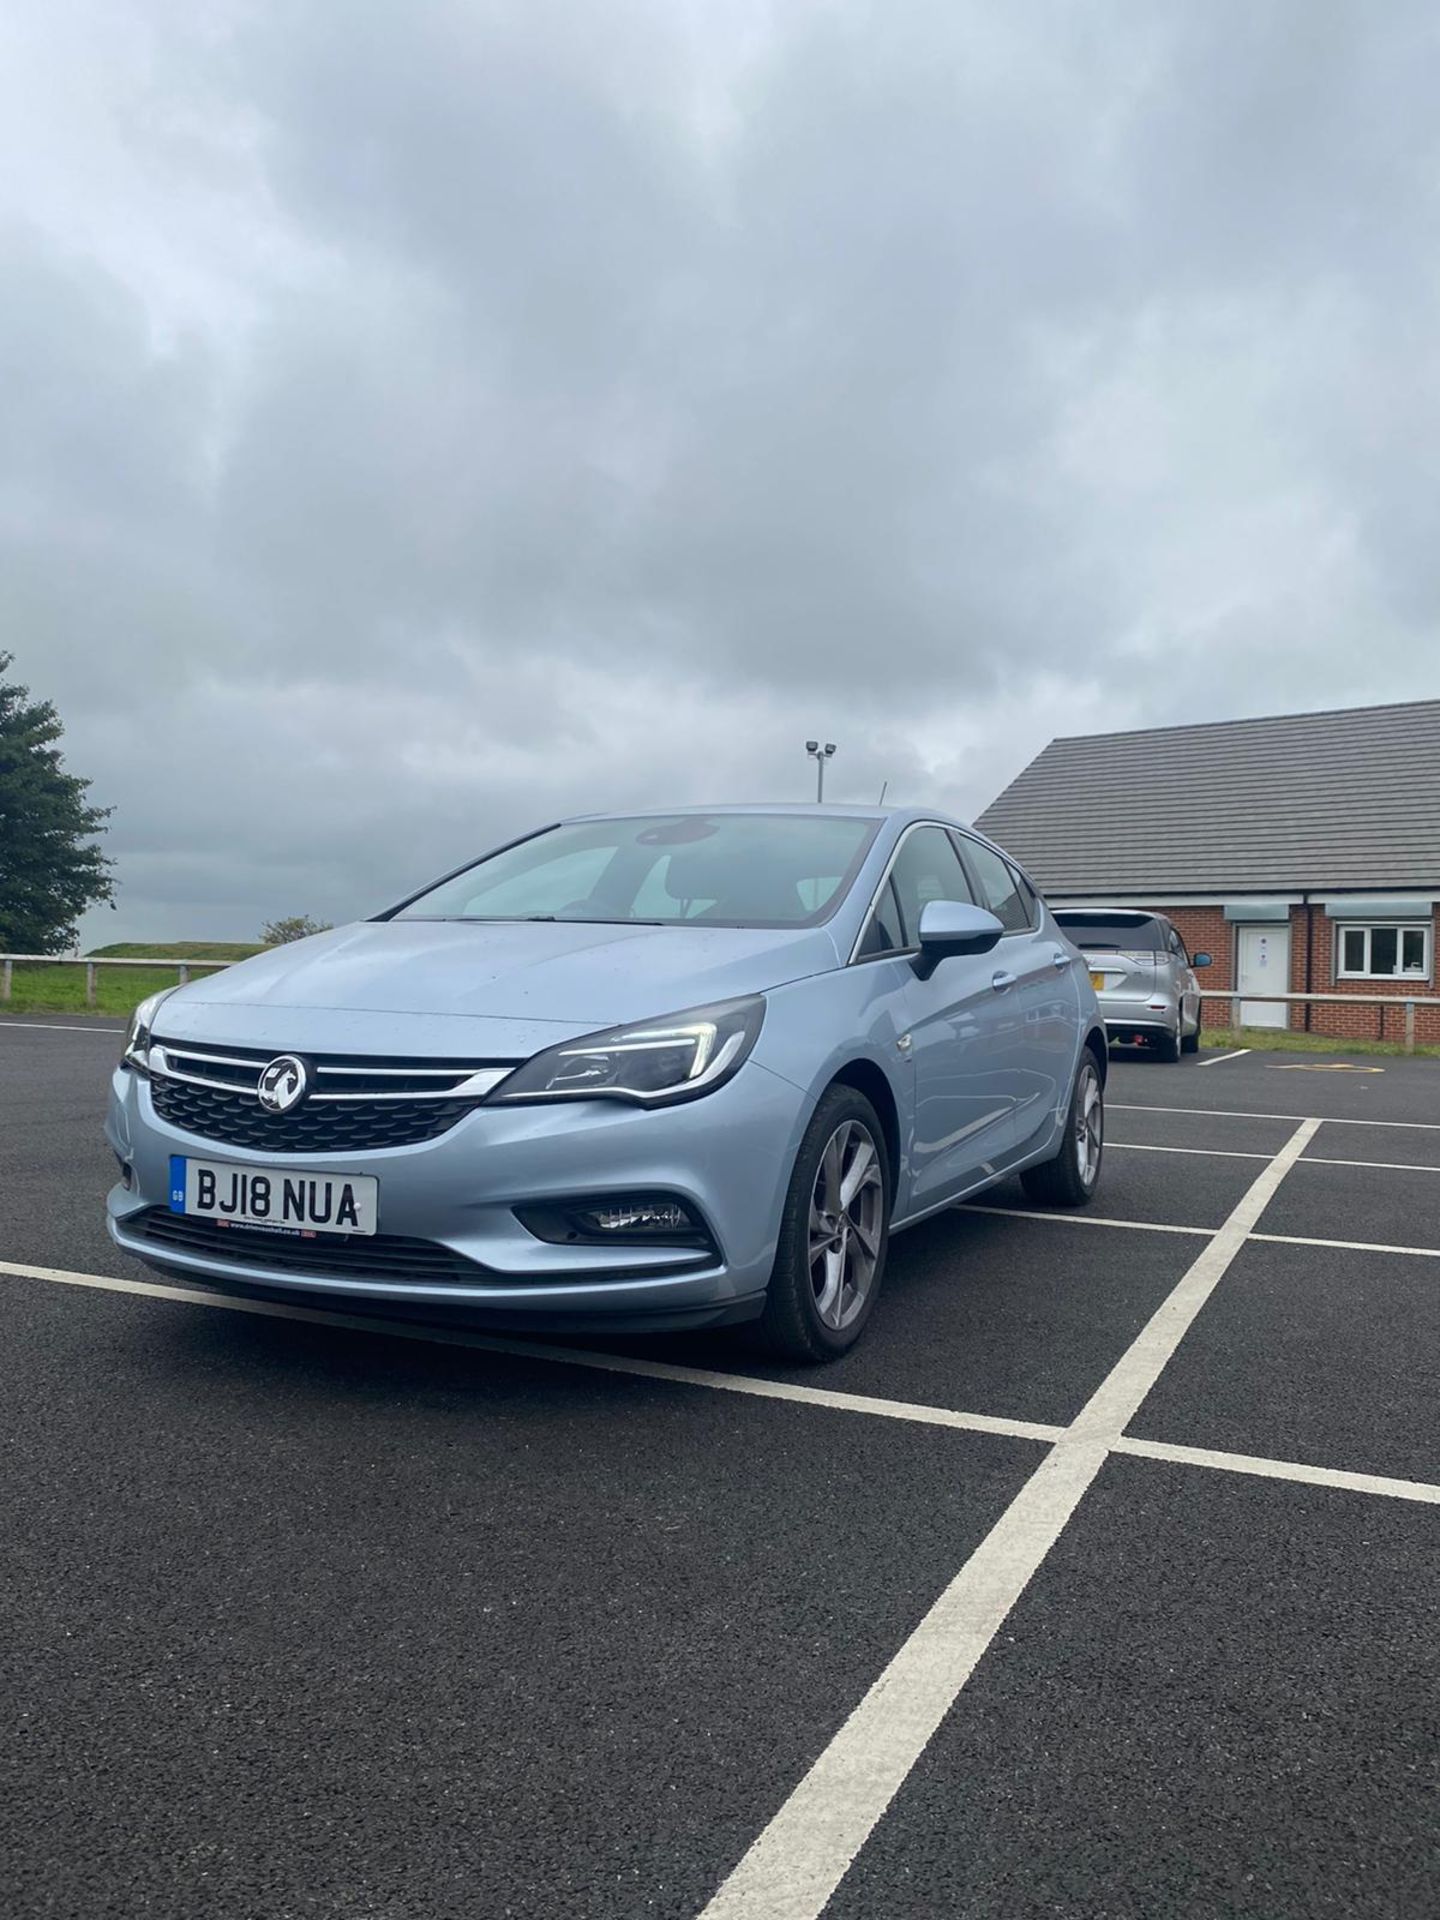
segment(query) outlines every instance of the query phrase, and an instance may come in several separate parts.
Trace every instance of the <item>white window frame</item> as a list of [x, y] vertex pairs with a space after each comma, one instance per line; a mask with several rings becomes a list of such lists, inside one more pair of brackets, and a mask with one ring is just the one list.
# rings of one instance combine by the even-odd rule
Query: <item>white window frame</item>
[[[1382, 921], [1341, 921], [1336, 923], [1335, 976], [1336, 980], [1372, 980], [1397, 985], [1405, 983], [1429, 984], [1433, 976], [1433, 920], [1404, 921], [1386, 920]], [[1398, 971], [1391, 973], [1375, 973], [1370, 967], [1372, 934], [1378, 930], [1395, 931], [1397, 939], [1397, 959], [1403, 955], [1403, 934], [1418, 932], [1422, 935], [1424, 959], [1423, 971]], [[1358, 971], [1344, 965], [1347, 935], [1362, 933], [1364, 940], [1364, 968]]]

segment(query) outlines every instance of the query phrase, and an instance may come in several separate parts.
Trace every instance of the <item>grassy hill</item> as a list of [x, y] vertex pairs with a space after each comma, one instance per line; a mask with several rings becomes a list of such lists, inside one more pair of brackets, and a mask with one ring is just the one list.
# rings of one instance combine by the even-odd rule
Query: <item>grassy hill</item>
[[261, 943], [236, 943], [193, 941], [167, 943], [121, 942], [93, 949], [89, 957], [100, 958], [172, 960], [189, 959], [228, 962], [247, 958], [265, 950]]

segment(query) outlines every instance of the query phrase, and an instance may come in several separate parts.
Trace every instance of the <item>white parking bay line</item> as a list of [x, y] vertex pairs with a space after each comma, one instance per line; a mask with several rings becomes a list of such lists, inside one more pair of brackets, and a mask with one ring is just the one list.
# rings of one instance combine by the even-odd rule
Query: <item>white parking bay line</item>
[[1252, 1241], [1274, 1244], [1312, 1247], [1382, 1254], [1440, 1258], [1440, 1249], [1385, 1243], [1369, 1243], [1260, 1232], [1256, 1231], [1249, 1236]]
[[1340, 1470], [1124, 1436], [1113, 1444], [1115, 1452], [1153, 1460], [1363, 1493], [1371, 1495], [1440, 1505], [1440, 1485]]
[[1201, 1067], [1210, 1067], [1241, 1057], [1252, 1052], [1250, 1048], [1238, 1048], [1216, 1052], [1213, 1057], [1200, 1063]]
[[1301, 1164], [1308, 1165], [1319, 1164], [1355, 1168], [1412, 1172], [1440, 1172], [1440, 1166], [1421, 1163], [1386, 1163], [1308, 1154], [1303, 1157]]
[[876, 1682], [703, 1911], [700, 1920], [815, 1920], [922, 1752], [1192, 1323], [1235, 1258], [1264, 1209], [1320, 1123], [1306, 1120], [1257, 1177], [1235, 1208]]
[[1210, 1238], [1216, 1229], [1187, 1225], [1172, 1225], [1091, 1215], [1087, 1213], [984, 1206], [965, 1202], [956, 1211], [997, 1217], [1033, 1220], [1049, 1223], [1129, 1230], [1176, 1235], [1186, 1235]]
[[[988, 1207], [967, 1203], [956, 1211], [1058, 1224], [1107, 1228], [1210, 1238], [1216, 1230], [1202, 1227], [1125, 1220], [1059, 1211], [1048, 1212], [1016, 1208]], [[1384, 1243], [1372, 1243], [1252, 1231], [1247, 1237], [1253, 1241], [1340, 1250], [1431, 1257], [1440, 1257], [1440, 1249]], [[1307, 1157], [1295, 1164], [1312, 1164]]]
[[1236, 1150], [1204, 1149], [1196, 1147], [1160, 1145], [1145, 1143], [1123, 1142], [1107, 1138], [1104, 1145], [1107, 1151], [1139, 1151], [1207, 1157], [1226, 1157], [1268, 1161], [1272, 1156], [1263, 1152]]
[[0, 1261], [0, 1275], [133, 1295], [422, 1342], [463, 1347], [504, 1355], [808, 1405], [832, 1410], [1018, 1439], [1055, 1442], [1065, 1430], [1061, 1427], [755, 1377], [730, 1374], [588, 1349], [574, 1349], [466, 1329], [400, 1322], [287, 1303], [227, 1296], [202, 1290]]
[[[1244, 1110], [1199, 1109], [1157, 1105], [1146, 1103], [1123, 1103], [1111, 1101], [1106, 1104], [1110, 1111], [1196, 1115], [1207, 1117], [1231, 1117], [1245, 1119], [1270, 1119], [1297, 1123], [1303, 1116]], [[1440, 1122], [1427, 1123], [1347, 1116], [1331, 1116], [1318, 1119], [1317, 1124], [1382, 1127], [1409, 1130], [1440, 1131]]]

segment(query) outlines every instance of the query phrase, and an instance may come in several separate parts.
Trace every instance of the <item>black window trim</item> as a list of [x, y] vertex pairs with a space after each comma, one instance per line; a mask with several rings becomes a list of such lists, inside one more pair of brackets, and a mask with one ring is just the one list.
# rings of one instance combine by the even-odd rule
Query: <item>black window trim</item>
[[[1015, 874], [1025, 879], [1039, 910], [1039, 917], [1028, 922], [1023, 929], [1004, 929], [1002, 939], [1028, 937], [1044, 930], [1044, 902], [1039, 890], [1018, 865], [998, 847], [979, 836], [962, 828], [951, 827], [948, 831], [956, 842], [982, 845], [997, 857]], [[964, 844], [957, 844], [957, 853], [977, 901], [984, 890], [979, 884]], [[1017, 892], [1017, 897], [1023, 901], [1023, 896]]]
[[[942, 820], [927, 819], [910, 822], [899, 837], [868, 903], [846, 965], [860, 965], [898, 958], [912, 958], [920, 951], [917, 945], [888, 949], [879, 953], [862, 956], [859, 952], [884, 889], [891, 879], [894, 866], [902, 849], [911, 834], [926, 828], [936, 828], [953, 840], [956, 830], [951, 823]], [[974, 894], [974, 883], [968, 867], [956, 849], [963, 873]]]

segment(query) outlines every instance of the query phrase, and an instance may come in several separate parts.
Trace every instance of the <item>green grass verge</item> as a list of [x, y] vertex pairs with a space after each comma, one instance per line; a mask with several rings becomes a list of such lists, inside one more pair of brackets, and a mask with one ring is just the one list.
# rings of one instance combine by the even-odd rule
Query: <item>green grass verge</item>
[[[1232, 1029], [1205, 1029], [1201, 1035], [1201, 1046], [1207, 1050], [1230, 1050], [1244, 1048], [1259, 1051], [1276, 1051], [1335, 1055], [1356, 1054], [1402, 1056], [1405, 1050], [1399, 1041], [1347, 1038], [1280, 1029], [1244, 1029], [1237, 1035]], [[1440, 1057], [1440, 1046], [1416, 1046], [1416, 1056]], [[1397, 1020], [1404, 1019], [1399, 1012], [1387, 1018]]]
[[[126, 1017], [147, 995], [179, 983], [175, 967], [97, 967], [94, 1006], [87, 1005], [85, 968], [74, 965], [50, 965], [43, 963], [14, 963], [10, 1000], [0, 999], [0, 1014], [92, 1013]], [[266, 950], [258, 943], [184, 942], [170, 943], [117, 943], [96, 949], [89, 957], [100, 959], [182, 959], [227, 963], [247, 958]]]
[[177, 984], [178, 976], [175, 968], [107, 967], [96, 969], [96, 998], [93, 1008], [86, 1003], [86, 975], [83, 966], [49, 966], [42, 963], [14, 964], [10, 1000], [0, 999], [0, 1015], [49, 1013], [100, 1014], [127, 1016], [149, 994]]

